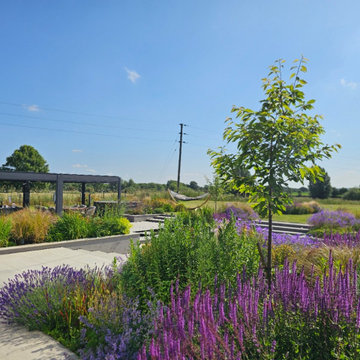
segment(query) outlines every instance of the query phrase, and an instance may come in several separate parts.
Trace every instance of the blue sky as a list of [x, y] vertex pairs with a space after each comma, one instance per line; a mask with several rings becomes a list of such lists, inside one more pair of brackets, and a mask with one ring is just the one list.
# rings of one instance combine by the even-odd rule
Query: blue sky
[[194, 180], [203, 185], [213, 175], [206, 149], [221, 146], [224, 122], [234, 104], [257, 109], [262, 98], [261, 79], [267, 74], [269, 65], [279, 58], [287, 59], [287, 65], [302, 55], [309, 59], [305, 91], [308, 99], [316, 99], [315, 112], [325, 116], [322, 124], [326, 131], [323, 142], [340, 143], [343, 147], [332, 159], [322, 163], [330, 175], [332, 186], [360, 186], [359, 141], [360, 59], [360, 3], [356, 1], [305, 0], [201, 1], [158, 1], [64, 0], [60, 1], [38, 0], [14, 0], [0, 2], [0, 117], [1, 143], [0, 164], [21, 144], [33, 145], [48, 162], [52, 172], [99, 174], [113, 174], [140, 182], [164, 182], [177, 176], [179, 122], [187, 124], [183, 155], [181, 180], [187, 183]]

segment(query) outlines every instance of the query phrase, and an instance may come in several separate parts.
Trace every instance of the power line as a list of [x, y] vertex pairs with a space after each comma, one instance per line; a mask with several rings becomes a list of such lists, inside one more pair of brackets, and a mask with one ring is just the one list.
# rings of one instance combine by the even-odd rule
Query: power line
[[[164, 163], [164, 165], [160, 173], [159, 182], [164, 176], [164, 174], [167, 169], [169, 165], [172, 160], [173, 157], [177, 150], [177, 148], [174, 148], [168, 155]], [[178, 139], [175, 139], [172, 146], [176, 144], [177, 140]]]
[[110, 125], [98, 124], [83, 122], [68, 120], [51, 119], [47, 118], [33, 116], [21, 114], [16, 114], [6, 113], [0, 112], [0, 115], [8, 116], [12, 117], [25, 118], [35, 120], [44, 120], [46, 121], [66, 123], [77, 125], [86, 125], [96, 127], [109, 128], [113, 129], [114, 128], [124, 130], [146, 131], [147, 132], [151, 131], [152, 132], [156, 132], [169, 133], [164, 131], [152, 129], [143, 129], [127, 127], [114, 125], [114, 126]]
[[145, 140], [149, 141], [162, 142], [171, 142], [163, 139], [145, 138], [138, 137], [123, 135], [124, 136], [119, 135], [109, 134], [90, 132], [81, 131], [51, 128], [40, 127], [36, 126], [24, 125], [19, 125], [11, 123], [0, 123], [0, 125], [14, 127], [27, 128], [32, 129], [49, 131], [53, 132], [57, 132], [74, 133], [88, 135], [103, 136], [107, 137], [122, 138], [126, 137], [128, 139]]
[[[64, 113], [80, 115], [85, 116], [99, 117], [106, 118], [119, 119], [120, 117], [119, 116], [111, 115], [97, 114], [84, 112], [68, 110], [65, 109], [51, 108], [39, 106], [39, 110], [51, 111], [56, 112], [60, 112]], [[13, 106], [18, 107], [25, 108], [32, 106], [32, 105], [16, 103], [3, 101], [0, 101], [0, 104]]]

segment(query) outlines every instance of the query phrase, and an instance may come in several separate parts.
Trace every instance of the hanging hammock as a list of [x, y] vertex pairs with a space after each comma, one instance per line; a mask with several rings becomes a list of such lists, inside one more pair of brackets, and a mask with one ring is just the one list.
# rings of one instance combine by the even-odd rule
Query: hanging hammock
[[190, 197], [180, 194], [177, 193], [169, 189], [168, 190], [168, 191], [171, 197], [175, 202], [180, 201], [189, 201], [200, 200], [205, 199], [205, 201], [199, 205], [195, 207], [191, 208], [187, 208], [187, 209], [192, 210], [199, 208], [207, 203], [210, 198], [210, 194], [208, 193], [195, 197]]

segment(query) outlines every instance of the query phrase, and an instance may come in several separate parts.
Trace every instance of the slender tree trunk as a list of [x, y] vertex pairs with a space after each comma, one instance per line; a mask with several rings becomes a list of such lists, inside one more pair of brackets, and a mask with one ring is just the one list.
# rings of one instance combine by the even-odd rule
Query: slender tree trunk
[[267, 277], [269, 288], [270, 289], [271, 284], [271, 280], [272, 260], [272, 215], [273, 217], [271, 206], [269, 206], [268, 226], [268, 237], [267, 260]]

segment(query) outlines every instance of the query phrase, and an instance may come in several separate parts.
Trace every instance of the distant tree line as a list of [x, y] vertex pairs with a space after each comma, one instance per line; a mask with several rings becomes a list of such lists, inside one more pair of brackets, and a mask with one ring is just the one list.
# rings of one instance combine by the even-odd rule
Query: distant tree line
[[[313, 198], [325, 199], [330, 197], [335, 198], [343, 198], [349, 200], [360, 200], [360, 188], [353, 188], [349, 189], [344, 187], [340, 188], [332, 187], [330, 182], [330, 178], [325, 169], [321, 168], [324, 174], [323, 181], [319, 180], [310, 183], [308, 188], [304, 186], [299, 188], [287, 188], [286, 191], [293, 196], [309, 196]], [[29, 145], [22, 145], [6, 158], [6, 162], [0, 167], [0, 171], [13, 171], [38, 172], [49, 173], [49, 166], [47, 162], [35, 148]], [[213, 182], [209, 181], [207, 185], [201, 186], [195, 181], [190, 181], [189, 184], [180, 183], [179, 192], [185, 195], [194, 196], [202, 192], [216, 193], [217, 198], [219, 194], [224, 195], [233, 195], [240, 196], [239, 191], [223, 183], [220, 190], [220, 185], [215, 178]], [[176, 180], [170, 180], [165, 184], [161, 184], [152, 182], [148, 183], [137, 183], [132, 179], [122, 181], [122, 191], [126, 193], [132, 193], [143, 190], [154, 191], [166, 191], [168, 188], [176, 192], [177, 186]], [[113, 183], [109, 184], [95, 183], [86, 185], [86, 190], [91, 193], [98, 192], [117, 192], [117, 184]], [[252, 177], [250, 172], [236, 163], [231, 170], [232, 179], [244, 181], [243, 179]], [[21, 189], [22, 184], [19, 182], [8, 182], [2, 181], [0, 184], [0, 192], [13, 192]], [[47, 183], [34, 183], [30, 185], [34, 191], [55, 191], [55, 184]], [[81, 184], [73, 183], [64, 183], [64, 191], [81, 191]]]

